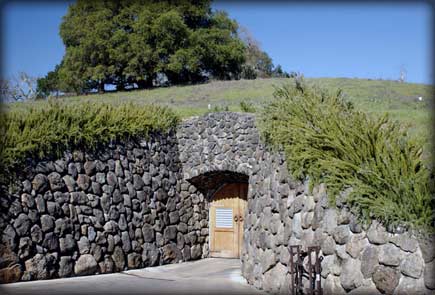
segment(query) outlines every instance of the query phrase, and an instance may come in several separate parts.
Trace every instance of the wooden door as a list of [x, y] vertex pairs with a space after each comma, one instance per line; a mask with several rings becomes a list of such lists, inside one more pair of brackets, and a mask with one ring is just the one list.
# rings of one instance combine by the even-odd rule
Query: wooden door
[[239, 258], [241, 254], [241, 249], [243, 241], [243, 225], [244, 221], [248, 186], [246, 183], [225, 184], [218, 192], [216, 192], [210, 204], [210, 255], [213, 257]]

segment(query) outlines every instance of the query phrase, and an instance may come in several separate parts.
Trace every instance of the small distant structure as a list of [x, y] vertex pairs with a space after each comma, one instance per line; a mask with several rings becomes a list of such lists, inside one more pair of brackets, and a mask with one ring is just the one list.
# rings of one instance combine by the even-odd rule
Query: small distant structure
[[418, 101], [423, 101], [423, 97], [419, 96], [418, 99]]
[[211, 104], [208, 104], [208, 110], [211, 110]]
[[400, 83], [404, 83], [406, 79], [406, 74], [407, 72], [405, 66], [402, 65], [400, 69], [400, 74], [399, 81]]

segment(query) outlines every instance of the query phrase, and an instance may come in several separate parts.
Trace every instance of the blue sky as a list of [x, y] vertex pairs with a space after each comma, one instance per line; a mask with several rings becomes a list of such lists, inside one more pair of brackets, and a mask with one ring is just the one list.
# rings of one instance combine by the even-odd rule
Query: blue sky
[[[432, 68], [432, 13], [429, 5], [421, 2], [395, 4], [355, 3], [351, 4], [337, 3], [327, 4], [295, 2], [260, 2], [225, 1], [213, 3], [213, 8], [227, 11], [229, 15], [249, 30], [260, 43], [262, 47], [272, 58], [275, 64], [281, 64], [285, 70], [300, 72], [307, 77], [333, 77], [398, 79], [401, 67], [407, 69], [406, 81], [418, 83], [431, 83], [433, 79]], [[34, 76], [43, 76], [62, 60], [64, 48], [58, 33], [59, 25], [68, 5], [68, 1], [34, 2], [7, 1], [1, 12], [2, 46], [2, 74], [8, 77], [22, 70]]]

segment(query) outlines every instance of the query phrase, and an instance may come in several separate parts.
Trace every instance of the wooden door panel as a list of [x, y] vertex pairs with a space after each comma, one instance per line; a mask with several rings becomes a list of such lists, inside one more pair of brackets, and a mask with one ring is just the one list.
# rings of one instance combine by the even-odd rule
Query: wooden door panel
[[236, 183], [234, 184], [228, 184], [221, 188], [215, 195], [210, 205], [210, 255], [213, 257], [231, 257], [233, 258], [240, 257], [243, 238], [243, 222], [246, 204], [247, 184], [242, 184]]
[[214, 244], [214, 251], [213, 251], [217, 256], [222, 257], [234, 257], [234, 253], [237, 249], [234, 247], [237, 242], [238, 241], [234, 241], [235, 236], [233, 231], [215, 231], [213, 240]]

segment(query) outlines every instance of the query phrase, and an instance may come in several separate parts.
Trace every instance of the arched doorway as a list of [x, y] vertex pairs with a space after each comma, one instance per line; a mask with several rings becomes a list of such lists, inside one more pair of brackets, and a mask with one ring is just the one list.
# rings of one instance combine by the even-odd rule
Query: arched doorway
[[225, 183], [215, 192], [210, 201], [209, 212], [209, 232], [210, 254], [211, 257], [239, 258], [241, 254], [241, 250], [243, 242], [243, 226], [247, 199], [248, 187], [248, 183]]
[[245, 209], [247, 206], [247, 202], [249, 175], [227, 170], [225, 171], [212, 171], [201, 174], [188, 180], [192, 184], [204, 195], [208, 206], [209, 257], [240, 258], [243, 241], [243, 228], [245, 216]]

